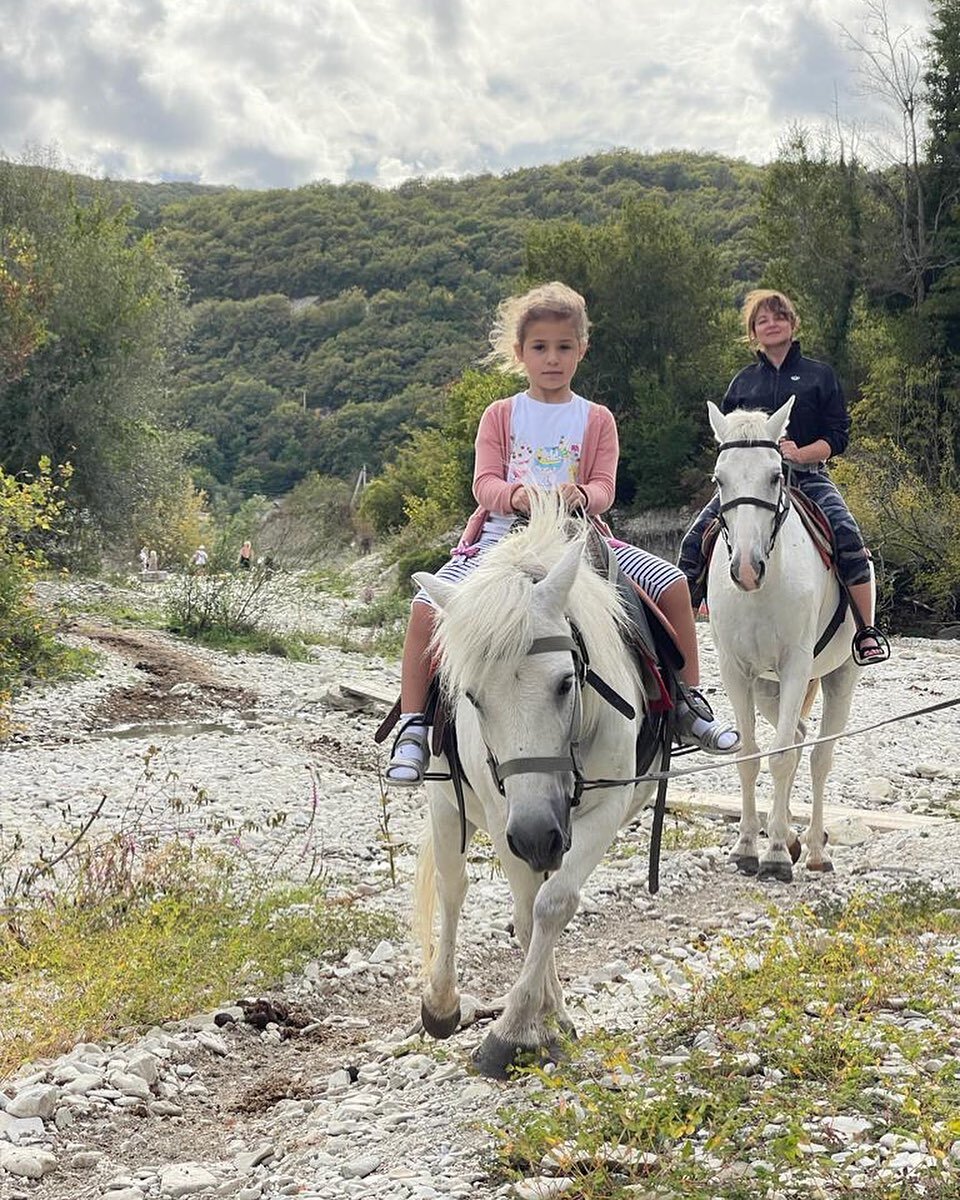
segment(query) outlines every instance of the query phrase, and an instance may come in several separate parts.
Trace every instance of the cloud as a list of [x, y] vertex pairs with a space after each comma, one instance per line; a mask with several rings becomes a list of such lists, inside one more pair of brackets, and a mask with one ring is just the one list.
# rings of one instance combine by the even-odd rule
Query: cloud
[[[553, 0], [549, 7], [484, 0], [96, 0], [6, 0], [7, 28], [0, 50], [0, 146], [14, 155], [23, 142], [59, 145], [67, 157], [87, 169], [151, 179], [181, 177], [248, 187], [291, 186], [317, 179], [361, 178], [390, 185], [412, 173], [457, 175], [533, 164], [620, 146], [649, 150], [686, 147], [761, 160], [771, 158], [787, 123], [829, 120], [837, 89], [853, 114], [870, 110], [855, 88], [852, 57], [835, 22], [856, 25], [862, 0], [802, 0], [777, 6], [743, 5], [742, 0], [674, 0], [669, 6], [652, 0]], [[922, 27], [925, 0], [888, 0], [891, 10]]]

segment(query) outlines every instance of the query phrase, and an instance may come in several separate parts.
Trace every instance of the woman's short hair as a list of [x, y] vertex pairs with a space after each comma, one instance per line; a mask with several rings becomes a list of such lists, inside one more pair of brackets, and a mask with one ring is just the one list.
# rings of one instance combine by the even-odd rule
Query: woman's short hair
[[755, 325], [758, 313], [762, 309], [766, 309], [782, 319], [789, 321], [793, 330], [799, 328], [800, 320], [792, 301], [782, 292], [771, 289], [756, 289], [748, 292], [741, 310], [741, 317], [745, 333], [744, 340], [751, 344], [756, 344]]
[[569, 320], [572, 324], [578, 341], [583, 345], [588, 341], [589, 325], [584, 297], [563, 282], [553, 281], [538, 286], [519, 296], [507, 298], [499, 304], [489, 339], [492, 350], [481, 361], [512, 371], [523, 368], [516, 354], [516, 346], [523, 346], [526, 332], [531, 322], [547, 319]]

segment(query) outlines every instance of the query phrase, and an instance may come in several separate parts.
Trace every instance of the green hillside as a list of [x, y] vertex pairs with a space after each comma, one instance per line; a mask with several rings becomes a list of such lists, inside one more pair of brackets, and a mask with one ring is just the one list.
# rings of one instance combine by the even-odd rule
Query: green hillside
[[198, 480], [209, 491], [236, 500], [255, 493], [280, 494], [312, 471], [348, 477], [364, 464], [376, 472], [414, 429], [437, 420], [442, 389], [482, 355], [491, 312], [519, 277], [530, 231], [545, 222], [572, 221], [591, 227], [615, 217], [630, 200], [652, 196], [717, 249], [724, 273], [731, 281], [756, 275], [746, 238], [755, 216], [763, 171], [749, 164], [679, 152], [652, 156], [621, 152], [494, 177], [410, 182], [389, 192], [364, 184], [317, 184], [294, 190], [258, 192], [218, 191], [183, 198], [181, 185], [160, 185], [169, 203], [158, 204], [142, 184], [129, 194], [132, 204], [157, 223], [160, 247], [185, 275], [193, 305], [193, 332], [177, 372], [177, 412], [185, 428], [195, 435], [193, 458]]

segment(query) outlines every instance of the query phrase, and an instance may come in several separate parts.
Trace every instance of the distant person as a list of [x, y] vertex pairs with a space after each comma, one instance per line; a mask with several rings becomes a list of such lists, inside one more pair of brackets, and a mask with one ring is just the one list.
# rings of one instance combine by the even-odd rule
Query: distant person
[[204, 570], [208, 562], [208, 553], [202, 543], [195, 552], [191, 561], [193, 566], [199, 570]]
[[243, 542], [239, 553], [238, 564], [241, 569], [250, 570], [252, 566], [252, 543], [248, 540]]
[[[556, 490], [568, 511], [588, 516], [604, 538], [611, 535], [600, 517], [613, 504], [619, 452], [617, 426], [610, 410], [571, 391], [571, 382], [588, 345], [588, 320], [583, 297], [563, 283], [552, 282], [501, 303], [491, 338], [494, 359], [511, 370], [521, 369], [528, 379], [527, 390], [488, 405], [479, 422], [473, 490], [479, 506], [470, 519], [451, 560], [437, 572], [440, 579], [457, 584], [472, 572], [488, 547], [500, 541], [518, 520], [531, 512], [528, 488]], [[698, 642], [687, 581], [679, 569], [648, 552], [610, 537], [611, 552], [626, 575], [658, 604], [674, 628], [684, 661], [677, 707], [678, 726], [682, 740], [714, 754], [732, 753], [740, 745], [739, 733], [716, 718], [699, 690]], [[413, 786], [421, 781], [429, 761], [425, 707], [431, 672], [430, 642], [434, 617], [433, 600], [421, 589], [412, 603], [402, 658], [400, 727], [385, 777], [390, 786]]]
[[156, 572], [158, 569], [158, 555], [156, 549], [152, 549], [149, 551], [148, 562], [149, 572]]
[[144, 545], [140, 550], [138, 555], [141, 572], [145, 572], [148, 570], [149, 562], [149, 549]]
[[[875, 587], [870, 556], [859, 528], [827, 470], [827, 461], [846, 449], [849, 439], [850, 420], [840, 382], [830, 365], [804, 356], [795, 335], [800, 322], [792, 301], [783, 293], [765, 288], [749, 292], [741, 312], [746, 340], [756, 353], [757, 361], [741, 370], [731, 382], [720, 407], [725, 414], [739, 408], [773, 413], [795, 395], [787, 429], [779, 444], [783, 459], [791, 468], [793, 486], [818, 505], [831, 525], [836, 547], [836, 570], [863, 622], [853, 639], [853, 656], [863, 665], [884, 661], [889, 655], [875, 626]], [[687, 577], [695, 605], [703, 599], [703, 565], [702, 542], [705, 529], [719, 514], [719, 496], [715, 496], [697, 517], [681, 543], [679, 564]]]

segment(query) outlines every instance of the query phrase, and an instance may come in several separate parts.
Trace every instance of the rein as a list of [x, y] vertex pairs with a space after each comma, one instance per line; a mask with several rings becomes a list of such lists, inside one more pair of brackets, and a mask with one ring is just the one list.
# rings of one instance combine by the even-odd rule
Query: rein
[[[790, 508], [789, 483], [781, 474], [779, 491], [776, 502], [753, 496], [742, 496], [721, 504], [718, 516], [718, 523], [729, 551], [729, 530], [725, 517], [726, 512], [739, 506], [746, 505], [765, 509], [774, 513], [773, 528], [767, 553], [772, 553], [777, 536], [786, 518]], [[719, 446], [718, 454], [728, 449], [741, 448], [755, 448], [774, 449], [780, 454], [779, 444], [771, 441], [736, 440], [723, 443]]]

